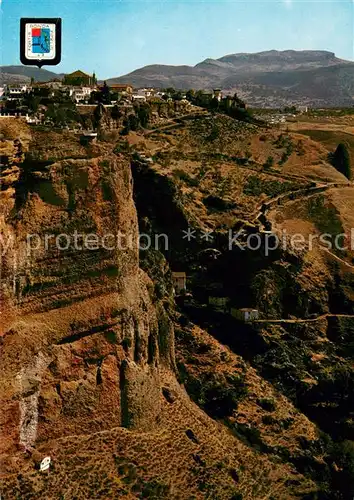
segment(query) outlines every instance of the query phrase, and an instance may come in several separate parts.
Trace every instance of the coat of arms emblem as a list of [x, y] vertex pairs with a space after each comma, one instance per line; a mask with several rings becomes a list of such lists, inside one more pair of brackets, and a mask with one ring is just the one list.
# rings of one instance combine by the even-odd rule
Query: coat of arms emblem
[[21, 20], [21, 62], [26, 65], [35, 65], [40, 67], [44, 65], [58, 65], [61, 59], [61, 18], [26, 18]]

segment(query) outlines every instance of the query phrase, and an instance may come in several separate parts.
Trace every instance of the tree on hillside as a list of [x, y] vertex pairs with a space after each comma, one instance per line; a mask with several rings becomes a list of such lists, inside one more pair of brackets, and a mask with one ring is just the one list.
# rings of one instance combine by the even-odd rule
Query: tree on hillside
[[166, 88], [165, 91], [168, 95], [169, 93], [170, 98], [171, 97], [175, 96], [173, 95], [178, 91], [172, 87], [168, 87], [170, 88]]
[[340, 143], [331, 158], [332, 165], [341, 173], [349, 179], [351, 178], [350, 158], [348, 150], [345, 144]]
[[45, 118], [48, 118], [53, 122], [54, 126], [60, 127], [68, 125], [67, 124], [67, 116], [66, 109], [58, 106], [59, 105], [49, 105], [45, 114]]
[[286, 106], [282, 111], [283, 113], [290, 114], [296, 114], [297, 112], [297, 110], [296, 106]]
[[117, 105], [114, 105], [114, 106], [111, 111], [111, 117], [115, 120], [117, 120], [122, 117], [122, 113]]
[[232, 99], [233, 102], [235, 107], [240, 108], [246, 109], [246, 105], [244, 101], [238, 97], [237, 93], [235, 93]]
[[347, 440], [335, 445], [332, 453], [331, 460], [332, 458], [338, 467], [338, 471], [334, 477], [334, 486], [348, 495], [346, 498], [352, 497], [354, 493], [354, 442]]
[[130, 131], [137, 131], [139, 128], [140, 123], [138, 117], [134, 114], [132, 113], [123, 119], [123, 127], [124, 127], [121, 132], [121, 135], [128, 135]]
[[209, 108], [211, 99], [211, 94], [209, 94], [203, 91], [199, 90], [200, 91], [197, 91], [195, 95], [195, 99], [194, 103], [198, 106], [202, 107]]
[[101, 92], [99, 91], [93, 91], [90, 96], [89, 99], [89, 104], [95, 104], [101, 102]]
[[195, 91], [192, 89], [191, 89], [186, 92], [186, 99], [192, 102], [194, 100], [195, 96]]
[[174, 101], [181, 101], [183, 99], [183, 95], [184, 95], [181, 91], [177, 90], [179, 91], [176, 91], [172, 97]]
[[81, 126], [83, 122], [80, 114], [79, 114], [74, 106], [64, 106], [57, 104], [49, 104], [46, 112], [45, 113], [45, 118], [53, 122], [54, 126], [61, 127], [71, 125], [75, 126], [79, 125]]
[[26, 107], [27, 106], [29, 111], [32, 112], [37, 112], [40, 104], [41, 102], [41, 98], [38, 96], [36, 96], [32, 93], [30, 93], [24, 98], [23, 103]]
[[272, 168], [274, 164], [274, 160], [273, 156], [268, 156], [267, 160], [266, 161], [263, 165], [264, 169], [268, 170], [268, 169]]
[[103, 117], [105, 113], [105, 109], [103, 105], [102, 104], [98, 104], [93, 113], [93, 123], [94, 129], [97, 129], [100, 123], [101, 118]]
[[129, 114], [127, 118], [129, 125], [129, 129], [133, 131], [137, 131], [139, 128], [139, 120], [137, 116], [135, 114], [131, 113], [132, 114]]
[[136, 113], [139, 120], [140, 124], [143, 128], [146, 128], [148, 125], [150, 118], [150, 107], [147, 105], [142, 105], [137, 108]]
[[218, 110], [219, 106], [219, 102], [217, 98], [213, 97], [211, 100], [210, 105], [211, 110], [214, 111]]
[[111, 103], [110, 90], [105, 80], [102, 88], [101, 91], [101, 102], [104, 104], [109, 104]]

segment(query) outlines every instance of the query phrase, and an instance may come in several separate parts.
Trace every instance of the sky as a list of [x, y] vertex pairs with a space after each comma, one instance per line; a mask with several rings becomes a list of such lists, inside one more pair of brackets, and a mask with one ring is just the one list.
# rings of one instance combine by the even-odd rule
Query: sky
[[45, 69], [57, 72], [69, 72], [79, 69], [91, 73], [95, 71], [98, 78], [103, 79], [123, 75], [148, 64], [194, 65], [209, 57], [218, 58], [230, 53], [293, 49], [298, 50], [311, 49], [332, 51], [340, 58], [354, 60], [354, 0], [249, 0], [243, 1], [227, 0], [181, 1], [163, 0], [158, 2], [151, 0], [0, 0], [1, 23], [0, 42], [0, 65], [19, 64], [19, 22], [21, 17], [61, 17], [63, 21], [63, 39], [62, 62], [57, 66], [44, 66]]

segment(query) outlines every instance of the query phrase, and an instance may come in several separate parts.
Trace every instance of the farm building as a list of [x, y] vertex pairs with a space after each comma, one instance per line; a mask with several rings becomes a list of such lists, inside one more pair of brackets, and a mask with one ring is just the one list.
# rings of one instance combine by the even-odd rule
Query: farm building
[[173, 284], [176, 294], [178, 294], [186, 290], [186, 273], [184, 272], [173, 272], [172, 274]]
[[260, 319], [259, 318], [259, 311], [255, 309], [249, 308], [243, 308], [239, 309], [235, 307], [231, 308], [231, 315], [237, 319], [241, 321], [248, 322], [252, 321]]

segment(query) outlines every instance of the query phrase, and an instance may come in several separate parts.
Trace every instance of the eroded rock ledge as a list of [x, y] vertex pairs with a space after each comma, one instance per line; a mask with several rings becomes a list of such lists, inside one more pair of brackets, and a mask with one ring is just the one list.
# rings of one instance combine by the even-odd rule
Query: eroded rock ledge
[[[132, 196], [132, 183], [130, 167], [127, 161], [111, 153], [97, 158], [59, 161], [50, 165], [33, 162], [20, 165], [19, 174], [3, 193], [1, 233], [8, 238], [9, 246], [3, 257], [1, 282], [2, 310], [1, 382], [5, 388], [0, 452], [3, 457], [18, 447], [30, 448], [48, 439], [124, 426], [145, 430], [153, 426], [159, 411], [160, 391], [159, 371], [161, 366], [174, 368], [173, 329], [163, 306], [155, 299], [153, 284], [144, 272], [139, 269], [137, 218]], [[98, 246], [83, 248], [81, 236], [74, 245], [74, 234], [98, 236], [101, 245], [106, 234], [124, 234], [125, 243], [121, 249], [110, 242], [109, 249]], [[69, 248], [65, 236], [60, 237], [60, 249], [55, 238], [65, 234], [70, 240]]]

